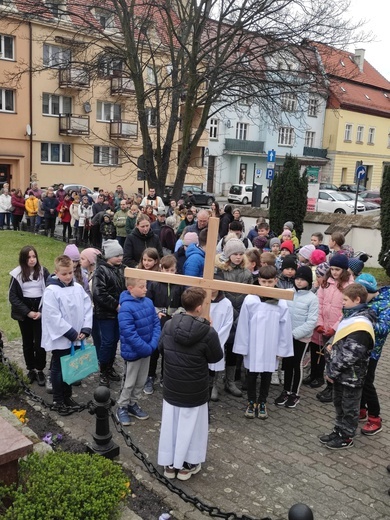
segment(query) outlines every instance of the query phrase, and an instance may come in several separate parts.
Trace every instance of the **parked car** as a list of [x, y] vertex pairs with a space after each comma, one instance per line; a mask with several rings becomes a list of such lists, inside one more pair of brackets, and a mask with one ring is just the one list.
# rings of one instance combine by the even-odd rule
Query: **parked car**
[[[320, 212], [324, 212], [346, 214], [353, 214], [354, 210], [354, 202], [345, 194], [337, 191], [325, 190], [319, 190], [318, 198], [316, 206], [316, 210]], [[357, 212], [364, 212], [365, 208], [364, 204], [358, 201], [357, 208]]]
[[[380, 209], [380, 205], [368, 199], [364, 199], [359, 193], [358, 198], [358, 202], [362, 203], [365, 206], [365, 210], [368, 211], [379, 209]], [[356, 193], [348, 192], [343, 192], [343, 195], [349, 197], [355, 204]]]
[[[228, 198], [228, 202], [231, 203], [241, 204], [245, 205], [252, 202], [253, 189], [253, 185], [249, 184], [233, 184], [229, 191]], [[262, 203], [267, 205], [269, 196], [268, 192], [268, 188], [263, 187], [262, 196]]]
[[373, 202], [380, 205], [381, 204], [381, 200], [380, 191], [378, 190], [368, 190], [360, 193], [360, 196], [365, 200], [363, 201], [368, 201]]
[[338, 190], [338, 187], [335, 185], [331, 183], [320, 183], [320, 189], [336, 191]]
[[[194, 197], [195, 201], [195, 205], [199, 205], [210, 206], [215, 200], [215, 195], [211, 193], [205, 191], [201, 188], [195, 185], [183, 185], [182, 196], [183, 197], [186, 195], [187, 191], [191, 191]], [[168, 205], [172, 197], [173, 186], [165, 186], [163, 195], [162, 197], [164, 204]]]
[[[355, 184], [341, 184], [337, 190], [337, 191], [348, 192], [356, 193], [357, 189], [357, 185]], [[365, 191], [365, 187], [363, 185], [359, 185], [359, 192], [361, 192]]]

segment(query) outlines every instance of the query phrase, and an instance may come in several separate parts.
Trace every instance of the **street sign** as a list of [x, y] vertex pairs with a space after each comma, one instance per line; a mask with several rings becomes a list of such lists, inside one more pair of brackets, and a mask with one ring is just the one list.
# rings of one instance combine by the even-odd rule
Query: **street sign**
[[357, 166], [356, 172], [356, 176], [357, 180], [363, 180], [366, 174], [366, 167], [362, 165], [358, 167]]
[[271, 150], [267, 152], [267, 162], [271, 163], [275, 163], [276, 159], [276, 154], [275, 150]]
[[261, 177], [262, 173], [262, 170], [260, 169], [256, 169], [256, 176]]
[[266, 179], [269, 180], [273, 180], [274, 176], [274, 169], [272, 168], [267, 168], [266, 173]]

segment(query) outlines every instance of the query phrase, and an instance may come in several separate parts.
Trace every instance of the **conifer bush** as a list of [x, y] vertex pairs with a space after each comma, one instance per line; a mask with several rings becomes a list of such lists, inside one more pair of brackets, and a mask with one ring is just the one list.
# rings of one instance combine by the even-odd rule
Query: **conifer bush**
[[390, 200], [390, 167], [388, 164], [384, 169], [383, 179], [380, 194], [382, 200], [381, 205], [380, 220], [382, 241], [382, 245], [378, 260], [380, 264], [385, 270], [387, 275], [390, 276]]

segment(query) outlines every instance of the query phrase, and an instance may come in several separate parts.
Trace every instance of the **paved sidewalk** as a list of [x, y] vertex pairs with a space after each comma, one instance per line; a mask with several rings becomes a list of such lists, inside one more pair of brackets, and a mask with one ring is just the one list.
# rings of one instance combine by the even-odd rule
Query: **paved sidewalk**
[[[317, 436], [332, 430], [334, 413], [333, 404], [322, 404], [314, 397], [318, 390], [304, 387], [301, 392], [301, 401], [295, 409], [280, 408], [271, 404], [280, 392], [282, 387], [271, 387], [269, 410], [269, 419], [265, 421], [245, 419], [244, 414], [246, 400], [232, 397], [221, 390], [221, 401], [212, 404], [208, 456], [201, 472], [185, 483], [174, 481], [178, 486], [207, 503], [240, 514], [246, 514], [258, 518], [269, 516], [273, 519], [287, 519], [287, 511], [294, 503], [304, 502], [313, 509], [315, 520], [384, 520], [390, 518], [390, 498], [387, 493], [390, 486], [390, 477], [385, 468], [390, 462], [390, 430], [387, 426], [390, 415], [390, 387], [389, 383], [390, 355], [388, 342], [377, 370], [377, 386], [382, 405], [383, 431], [377, 435], [369, 438], [358, 434], [355, 440], [355, 447], [347, 450], [332, 451], [319, 444]], [[148, 456], [150, 461], [156, 462], [161, 415], [162, 389], [156, 384], [154, 395], [142, 397], [140, 404], [150, 415], [149, 421], [139, 421], [127, 429], [133, 440]], [[120, 459], [149, 487], [165, 498], [177, 518], [198, 519], [206, 517], [171, 493], [147, 473], [115, 431], [114, 440], [121, 445]], [[53, 412], [49, 412], [64, 425], [72, 436], [78, 439], [90, 441], [95, 419], [85, 411], [68, 417], [59, 417]], [[81, 386], [74, 388], [74, 397], [81, 402], [90, 400], [98, 383], [98, 375], [92, 375]], [[5, 345], [4, 354], [23, 367], [20, 341]], [[51, 402], [51, 397], [34, 383], [33, 390]], [[112, 383], [111, 394], [114, 399], [118, 396], [119, 383]]]

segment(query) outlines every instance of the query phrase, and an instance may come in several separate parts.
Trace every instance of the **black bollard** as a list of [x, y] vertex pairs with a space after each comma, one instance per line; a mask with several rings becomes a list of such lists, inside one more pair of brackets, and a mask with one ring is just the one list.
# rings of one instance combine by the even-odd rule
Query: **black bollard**
[[314, 520], [314, 518], [312, 510], [306, 505], [302, 503], [297, 503], [290, 508], [288, 515], [288, 520]]
[[89, 453], [93, 453], [101, 455], [107, 458], [112, 459], [119, 455], [119, 446], [113, 442], [109, 424], [109, 411], [114, 402], [110, 397], [110, 392], [108, 388], [104, 386], [99, 386], [94, 393], [94, 400], [89, 409], [89, 413], [96, 415], [96, 430], [93, 436], [94, 441], [86, 446]]

